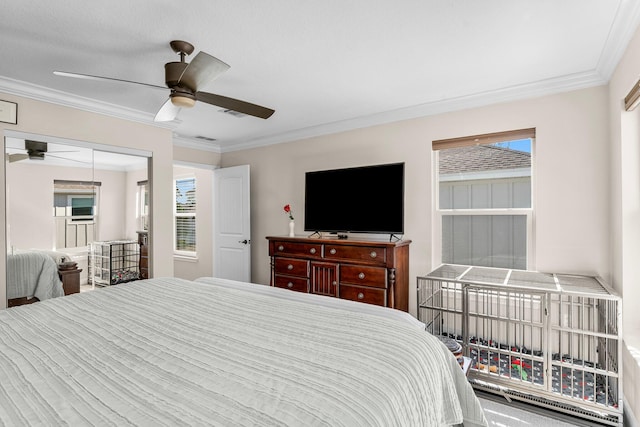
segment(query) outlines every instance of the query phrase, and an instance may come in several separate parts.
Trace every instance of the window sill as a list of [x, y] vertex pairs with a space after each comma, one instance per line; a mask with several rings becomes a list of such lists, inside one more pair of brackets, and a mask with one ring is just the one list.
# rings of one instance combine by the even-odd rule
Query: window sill
[[193, 256], [181, 255], [174, 254], [174, 261], [186, 262], [190, 262], [195, 263], [199, 261], [198, 257], [197, 256]]

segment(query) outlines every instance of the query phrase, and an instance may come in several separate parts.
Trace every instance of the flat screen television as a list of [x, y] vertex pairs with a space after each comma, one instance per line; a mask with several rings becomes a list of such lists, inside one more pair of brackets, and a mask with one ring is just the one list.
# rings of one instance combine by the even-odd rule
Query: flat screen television
[[305, 231], [343, 233], [341, 232], [395, 234], [404, 234], [404, 163], [388, 164], [329, 170], [307, 172], [305, 178], [305, 210], [304, 227]]

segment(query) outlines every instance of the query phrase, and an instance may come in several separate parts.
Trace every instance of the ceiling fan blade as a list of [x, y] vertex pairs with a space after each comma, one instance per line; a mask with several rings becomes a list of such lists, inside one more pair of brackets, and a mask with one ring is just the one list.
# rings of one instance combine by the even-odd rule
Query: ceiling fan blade
[[154, 119], [154, 121], [158, 122], [162, 122], [171, 121], [175, 119], [181, 108], [176, 106], [172, 102], [170, 97], [163, 105], [157, 113]]
[[61, 71], [53, 71], [53, 75], [54, 74], [58, 76], [75, 78], [82, 79], [101, 81], [112, 81], [124, 83], [134, 84], [166, 90], [166, 86], [162, 86], [144, 83], [114, 78], [98, 76], [77, 73], [73, 73]]
[[200, 101], [227, 109], [264, 119], [269, 118], [275, 111], [271, 109], [261, 106], [236, 99], [205, 92], [196, 92], [196, 99]]
[[178, 82], [194, 91], [213, 80], [230, 68], [230, 66], [224, 62], [206, 53], [201, 51], [193, 59], [184, 70], [178, 81]]
[[11, 154], [7, 153], [6, 156], [6, 157], [10, 163], [23, 160], [28, 159], [28, 154], [19, 153]]
[[74, 159], [67, 157], [59, 156], [49, 153], [48, 152], [45, 156], [45, 157], [50, 158], [61, 159], [59, 160], [70, 161], [85, 164], [91, 164], [93, 163], [91, 160], [91, 162], [75, 159]]

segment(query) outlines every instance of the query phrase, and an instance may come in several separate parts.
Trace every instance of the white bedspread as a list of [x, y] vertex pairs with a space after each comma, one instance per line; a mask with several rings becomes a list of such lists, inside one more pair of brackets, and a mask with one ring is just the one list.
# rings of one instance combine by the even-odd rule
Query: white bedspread
[[232, 287], [228, 280], [216, 285], [210, 279], [199, 283], [176, 279], [151, 279], [101, 289], [0, 312], [0, 425], [124, 425], [305, 426], [438, 426], [460, 423], [465, 413], [465, 424], [486, 424], [480, 405], [453, 357], [438, 340], [419, 329], [408, 314], [335, 299], [328, 304], [313, 304], [324, 297], [289, 298], [293, 292], [256, 285]]
[[63, 296], [64, 292], [58, 273], [57, 265], [53, 258], [44, 252], [30, 251], [22, 251], [7, 255], [7, 299], [28, 297], [30, 298], [34, 296], [41, 300]]

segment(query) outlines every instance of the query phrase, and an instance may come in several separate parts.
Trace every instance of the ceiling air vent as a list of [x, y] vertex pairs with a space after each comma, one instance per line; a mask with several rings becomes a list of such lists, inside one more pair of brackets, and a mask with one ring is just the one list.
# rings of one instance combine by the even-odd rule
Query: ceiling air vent
[[216, 140], [217, 139], [204, 136], [199, 135], [194, 137], [197, 139], [199, 139], [211, 142], [216, 141]]
[[219, 110], [219, 112], [231, 115], [232, 116], [240, 118], [242, 117], [246, 117], [247, 115], [243, 113], [234, 110], [228, 109], [221, 109], [223, 110]]

